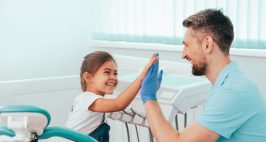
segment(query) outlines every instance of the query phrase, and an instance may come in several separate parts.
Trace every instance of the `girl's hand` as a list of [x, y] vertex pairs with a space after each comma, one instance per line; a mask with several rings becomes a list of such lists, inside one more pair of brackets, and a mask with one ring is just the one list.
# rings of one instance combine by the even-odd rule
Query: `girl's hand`
[[149, 61], [148, 60], [148, 64], [147, 62], [144, 68], [140, 74], [137, 79], [138, 80], [142, 82], [144, 79], [147, 73], [151, 66], [159, 60], [158, 53], [154, 53], [156, 54], [153, 54]]

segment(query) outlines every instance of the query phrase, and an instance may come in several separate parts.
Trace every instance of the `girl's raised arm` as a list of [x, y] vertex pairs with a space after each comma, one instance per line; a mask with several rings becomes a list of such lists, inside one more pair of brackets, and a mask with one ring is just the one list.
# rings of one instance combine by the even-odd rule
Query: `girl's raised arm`
[[92, 111], [99, 112], [112, 112], [124, 110], [127, 107], [137, 94], [141, 86], [141, 84], [145, 77], [149, 69], [153, 64], [159, 60], [157, 56], [157, 54], [153, 54], [152, 56], [145, 66], [143, 70], [136, 79], [136, 80], [131, 83], [126, 89], [119, 94], [117, 98], [113, 99], [109, 99], [103, 98], [97, 99], [88, 109]]

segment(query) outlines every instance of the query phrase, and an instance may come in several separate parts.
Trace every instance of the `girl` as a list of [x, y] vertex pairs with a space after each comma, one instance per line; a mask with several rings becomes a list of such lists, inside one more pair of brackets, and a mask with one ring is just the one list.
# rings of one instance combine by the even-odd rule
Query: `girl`
[[118, 84], [118, 80], [117, 75], [118, 75], [117, 66], [115, 61], [112, 56], [108, 53], [103, 51], [97, 51], [89, 54], [85, 56], [81, 68], [80, 76], [83, 93], [79, 95], [75, 98], [72, 112], [70, 112], [68, 120], [66, 126], [70, 128], [81, 132], [89, 135], [93, 137], [100, 142], [109, 142], [109, 134], [110, 126], [104, 122], [104, 114], [108, 112], [120, 111], [125, 109], [137, 94], [141, 86], [143, 80], [152, 64], [159, 60], [155, 55], [152, 56], [147, 64], [136, 80], [115, 99], [105, 99], [104, 95], [113, 93]]

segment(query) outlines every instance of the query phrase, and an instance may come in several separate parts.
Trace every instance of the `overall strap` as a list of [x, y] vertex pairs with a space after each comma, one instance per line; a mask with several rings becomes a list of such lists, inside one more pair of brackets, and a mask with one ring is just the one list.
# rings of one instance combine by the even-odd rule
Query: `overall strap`
[[105, 122], [105, 113], [104, 113], [102, 121], [102, 123]]

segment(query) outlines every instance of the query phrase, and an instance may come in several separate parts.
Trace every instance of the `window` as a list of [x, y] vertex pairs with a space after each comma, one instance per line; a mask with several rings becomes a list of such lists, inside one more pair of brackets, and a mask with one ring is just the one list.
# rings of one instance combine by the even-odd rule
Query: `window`
[[98, 26], [94, 31], [93, 38], [97, 40], [120, 41], [133, 42], [150, 43], [175, 44], [182, 44], [182, 39], [185, 29], [182, 25], [183, 20], [190, 15], [203, 9], [212, 8], [222, 9], [225, 14], [230, 17], [234, 26], [235, 38], [232, 47], [237, 48], [247, 48], [266, 49], [266, 27], [263, 23], [266, 19], [266, 9], [262, 6], [266, 6], [266, 1], [262, 0], [101, 0], [100, 3], [99, 14], [96, 21]]

